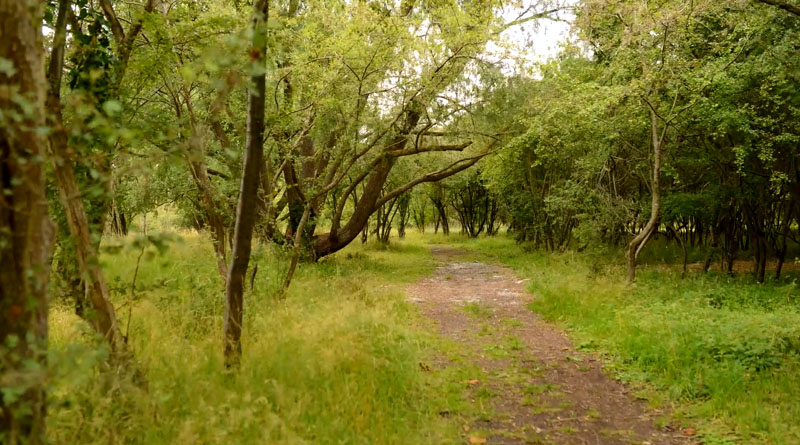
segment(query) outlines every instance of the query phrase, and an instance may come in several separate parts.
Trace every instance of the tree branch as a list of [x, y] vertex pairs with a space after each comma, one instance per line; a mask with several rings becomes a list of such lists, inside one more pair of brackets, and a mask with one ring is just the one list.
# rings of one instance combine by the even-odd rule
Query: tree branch
[[461, 159], [438, 171], [430, 173], [407, 183], [400, 187], [386, 194], [376, 202], [374, 208], [379, 208], [385, 203], [407, 191], [417, 185], [427, 182], [435, 182], [446, 178], [462, 171], [474, 165], [480, 160], [487, 156], [490, 152], [487, 152], [473, 157]]
[[122, 27], [120, 22], [111, 4], [110, 0], [100, 0], [100, 5], [106, 18], [109, 22], [111, 27], [112, 33], [117, 43], [122, 43], [125, 37], [125, 34]]
[[786, 11], [795, 15], [800, 16], [800, 6], [793, 5], [783, 1], [779, 0], [755, 0], [761, 3], [773, 6]]
[[469, 141], [461, 144], [453, 144], [437, 145], [415, 148], [417, 147], [399, 150], [395, 150], [388, 153], [391, 156], [398, 157], [412, 155], [420, 153], [429, 152], [458, 151], [462, 151], [471, 145], [473, 141]]

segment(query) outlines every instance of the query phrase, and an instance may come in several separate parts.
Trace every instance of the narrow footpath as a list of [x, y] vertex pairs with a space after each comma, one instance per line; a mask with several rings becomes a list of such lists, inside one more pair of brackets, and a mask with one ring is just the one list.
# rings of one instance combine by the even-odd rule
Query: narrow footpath
[[[465, 251], [434, 247], [433, 252], [437, 267], [433, 275], [409, 287], [408, 296], [432, 322], [440, 334], [459, 345], [466, 361], [482, 370], [483, 378], [464, 382], [473, 404], [488, 400], [490, 414], [464, 426], [465, 442], [476, 444], [693, 444], [691, 430], [681, 431], [667, 426], [660, 428], [656, 426], [658, 418], [665, 416], [648, 408], [646, 402], [637, 399], [630, 389], [606, 375], [600, 360], [593, 354], [576, 351], [564, 332], [541, 319], [526, 307], [532, 298], [525, 290], [525, 281], [515, 277], [512, 271], [500, 266], [473, 261]], [[450, 360], [443, 358], [435, 366], [459, 366]]]

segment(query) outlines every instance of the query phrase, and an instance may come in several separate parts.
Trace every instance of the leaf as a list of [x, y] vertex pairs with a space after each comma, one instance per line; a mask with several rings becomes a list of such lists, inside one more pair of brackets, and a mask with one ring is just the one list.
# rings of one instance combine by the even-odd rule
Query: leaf
[[110, 116], [114, 116], [121, 112], [123, 107], [121, 102], [114, 100], [108, 100], [103, 103], [103, 108], [106, 114]]
[[470, 444], [483, 444], [487, 443], [487, 439], [485, 438], [473, 436], [472, 436], [468, 439]]
[[9, 77], [13, 76], [16, 72], [13, 62], [11, 60], [0, 57], [0, 74], [4, 74]]
[[694, 436], [698, 433], [696, 433], [696, 429], [692, 428], [684, 428], [682, 431], [684, 435], [689, 436]]

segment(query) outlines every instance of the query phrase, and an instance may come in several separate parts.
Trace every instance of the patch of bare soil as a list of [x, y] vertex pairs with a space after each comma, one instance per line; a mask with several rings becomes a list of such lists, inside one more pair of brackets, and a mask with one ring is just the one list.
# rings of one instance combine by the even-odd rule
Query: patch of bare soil
[[[654, 420], [665, 414], [648, 409], [645, 402], [636, 399], [630, 390], [604, 373], [602, 362], [595, 355], [576, 351], [563, 331], [544, 321], [524, 306], [532, 299], [524, 290], [525, 280], [520, 280], [507, 268], [468, 260], [463, 251], [434, 247], [433, 251], [438, 267], [432, 276], [409, 287], [408, 296], [436, 326], [440, 334], [463, 346], [470, 361], [484, 371], [485, 379], [465, 382], [475, 403], [481, 394], [490, 394], [491, 414], [465, 427], [465, 441], [470, 443], [507, 444], [692, 444], [691, 432], [656, 427]], [[440, 366], [458, 366], [443, 359]]]

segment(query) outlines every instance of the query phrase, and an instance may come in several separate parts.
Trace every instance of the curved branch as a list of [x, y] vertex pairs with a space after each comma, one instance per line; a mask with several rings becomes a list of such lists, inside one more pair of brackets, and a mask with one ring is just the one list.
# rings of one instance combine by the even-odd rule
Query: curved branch
[[427, 174], [419, 178], [409, 182], [398, 188], [386, 194], [375, 203], [375, 209], [379, 208], [385, 203], [407, 191], [417, 185], [427, 182], [435, 182], [446, 178], [462, 171], [474, 165], [480, 160], [487, 156], [489, 151], [473, 157], [461, 159], [453, 163], [447, 167], [438, 171]]
[[782, 9], [792, 14], [800, 16], [800, 6], [796, 6], [779, 0], [756, 0], [756, 1]]
[[472, 145], [472, 141], [468, 141], [460, 144], [449, 144], [437, 145], [415, 148], [417, 147], [399, 150], [395, 150], [388, 153], [391, 156], [398, 157], [412, 155], [421, 153], [432, 152], [457, 151], [462, 151], [466, 148]]

